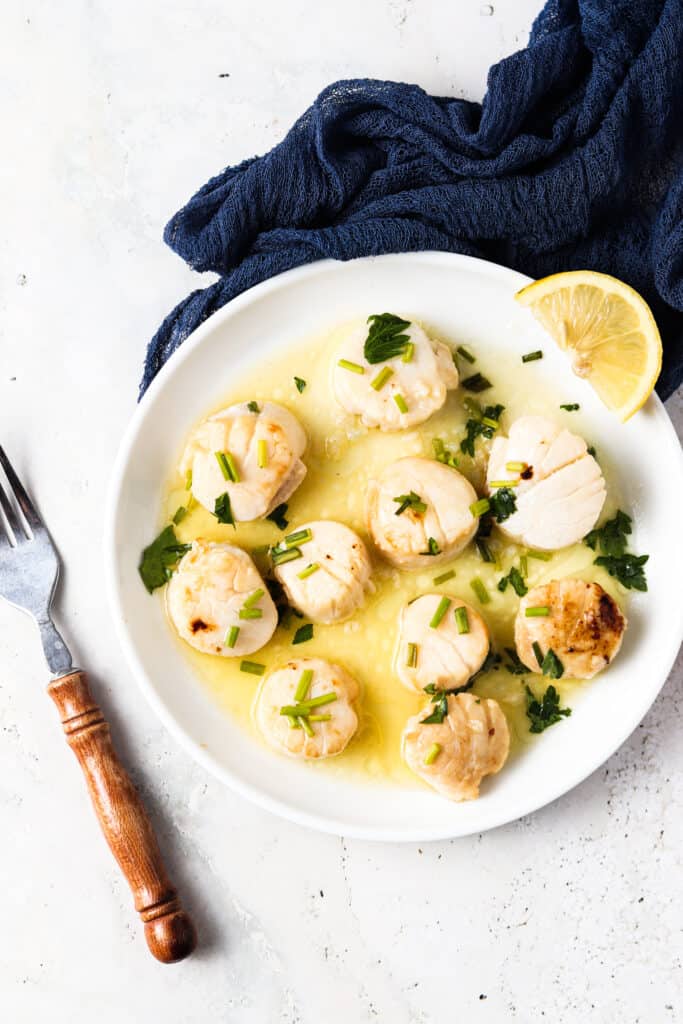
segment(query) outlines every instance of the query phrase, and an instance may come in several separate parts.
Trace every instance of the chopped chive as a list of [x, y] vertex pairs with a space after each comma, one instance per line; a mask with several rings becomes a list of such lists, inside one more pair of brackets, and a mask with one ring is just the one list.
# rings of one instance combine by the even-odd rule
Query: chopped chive
[[312, 727], [309, 723], [307, 716], [299, 716], [297, 720], [301, 728], [303, 729], [307, 736], [311, 737], [314, 735], [314, 731]]
[[482, 423], [487, 426], [496, 431], [499, 428], [500, 424], [498, 420], [485, 416], [483, 416], [481, 420]]
[[580, 405], [577, 403], [571, 403], [567, 404], [560, 404], [560, 408], [566, 411], [576, 411], [580, 409]]
[[550, 615], [550, 608], [547, 606], [530, 606], [525, 609], [525, 617], [546, 617]]
[[487, 498], [482, 498], [470, 505], [470, 513], [476, 518], [482, 516], [490, 510], [490, 502]]
[[223, 477], [228, 481], [238, 483], [240, 479], [234, 459], [231, 453], [227, 452], [214, 452], [215, 456], [221, 469]]
[[235, 530], [236, 528], [229, 495], [227, 492], [216, 498], [214, 505], [214, 515], [220, 523], [232, 525]]
[[308, 527], [294, 532], [285, 536], [284, 541], [287, 548], [294, 547], [312, 540], [312, 532]]
[[224, 645], [229, 648], [234, 648], [236, 644], [240, 631], [240, 627], [236, 626], [231, 626], [225, 639]]
[[271, 548], [271, 561], [274, 566], [280, 565], [297, 559], [303, 557], [303, 553], [296, 546], [291, 548]]
[[488, 544], [484, 538], [478, 537], [475, 542], [479, 553], [483, 561], [488, 563], [495, 564], [496, 560], [488, 545]]
[[376, 391], [380, 391], [388, 381], [394, 372], [392, 368], [385, 365], [371, 382], [371, 387]]
[[449, 598], [444, 596], [440, 601], [429, 624], [430, 628], [437, 628], [441, 622], [452, 602]]
[[328, 713], [326, 714], [317, 714], [308, 716], [308, 722], [323, 722], [331, 720], [332, 715]]
[[489, 482], [489, 487], [493, 488], [514, 487], [519, 485], [520, 481], [519, 479], [514, 479], [510, 480], [498, 480]]
[[405, 347], [405, 349], [401, 358], [403, 362], [407, 363], [412, 361], [414, 352], [414, 343], [408, 342]]
[[295, 692], [294, 698], [296, 702], [300, 702], [306, 698], [313, 676], [313, 670], [309, 669], [305, 669], [302, 673]]
[[257, 443], [257, 464], [259, 468], [265, 468], [268, 463], [268, 445], [266, 439], [260, 439]]
[[306, 380], [294, 375], [294, 381], [298, 392], [302, 393], [306, 386]]
[[424, 765], [432, 765], [439, 755], [442, 749], [441, 745], [438, 743], [433, 743], [424, 759]]
[[321, 568], [320, 567], [319, 563], [310, 563], [307, 567], [297, 574], [297, 578], [304, 580], [312, 575]]
[[506, 471], [514, 473], [522, 473], [528, 468], [528, 464], [525, 462], [507, 462], [506, 465]]
[[238, 614], [240, 619], [245, 620], [253, 620], [260, 619], [264, 616], [262, 610], [258, 608], [250, 608], [244, 607], [240, 609]]
[[427, 550], [420, 554], [431, 556], [437, 556], [440, 552], [440, 548], [437, 541], [433, 537], [429, 537]]
[[481, 604], [490, 603], [491, 598], [485, 586], [479, 577], [475, 577], [470, 582], [471, 587]]
[[456, 573], [452, 569], [434, 578], [433, 581], [434, 585], [440, 585], [446, 582], [455, 577]]
[[186, 471], [185, 482], [185, 488], [188, 492], [192, 487], [193, 477], [193, 472], [191, 468]]
[[408, 643], [407, 648], [406, 661], [405, 663], [407, 667], [415, 667], [417, 663], [418, 645], [414, 643]]
[[455, 609], [455, 619], [458, 632], [461, 635], [469, 633], [469, 623], [467, 609], [465, 606], [460, 606]]
[[409, 494], [405, 494], [394, 497], [392, 500], [400, 505], [394, 514], [398, 516], [402, 514], [408, 507], [417, 513], [423, 514], [427, 509], [426, 503], [422, 501], [418, 494], [411, 490]]
[[538, 664], [539, 668], [542, 666], [543, 660], [543, 656], [542, 651], [538, 642], [534, 641], [532, 645], [532, 648]]
[[394, 400], [400, 412], [404, 414], [408, 412], [408, 407], [404, 397], [399, 393], [394, 394]]
[[552, 553], [540, 551], [529, 550], [527, 553], [527, 557], [538, 560], [543, 561], [550, 561], [552, 557]]
[[243, 603], [243, 608], [248, 609], [253, 608], [264, 595], [265, 593], [264, 589], [260, 588], [256, 590], [247, 597]]
[[247, 402], [247, 407], [250, 412], [257, 414], [261, 411], [256, 401], [252, 401]]
[[174, 515], [172, 520], [175, 525], [178, 525], [186, 516], [188, 512], [187, 506], [179, 506]]
[[528, 563], [526, 555], [520, 555], [520, 572], [525, 579], [528, 575]]
[[537, 350], [526, 354], [522, 356], [522, 362], [526, 363], [538, 360], [543, 358], [543, 353], [541, 350]]
[[297, 703], [296, 705], [289, 705], [283, 706], [280, 710], [280, 715], [308, 716], [312, 709], [334, 702], [338, 699], [337, 693], [332, 691], [311, 699]]
[[459, 355], [471, 364], [476, 361], [475, 357], [463, 346], [458, 346], [456, 350]]
[[297, 629], [292, 640], [292, 644], [295, 645], [306, 642], [312, 639], [314, 634], [313, 631], [313, 623], [307, 623]]
[[240, 663], [240, 671], [246, 673], [260, 676], [264, 674], [265, 670], [265, 665], [255, 662], [247, 660], [242, 660]]
[[290, 724], [290, 728], [302, 728], [297, 719], [294, 715], [287, 715]]
[[340, 359], [338, 362], [338, 366], [356, 374], [363, 375], [364, 373], [364, 367], [354, 362], [344, 359]]
[[478, 373], [462, 381], [462, 387], [473, 392], [478, 393], [488, 389], [492, 387], [492, 383], [484, 376], [480, 373]]

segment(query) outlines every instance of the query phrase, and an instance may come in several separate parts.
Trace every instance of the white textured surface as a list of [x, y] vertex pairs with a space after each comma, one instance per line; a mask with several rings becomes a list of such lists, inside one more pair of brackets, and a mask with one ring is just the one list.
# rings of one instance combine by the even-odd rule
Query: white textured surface
[[[67, 563], [57, 614], [80, 662], [89, 668], [129, 765], [152, 811], [179, 886], [200, 925], [201, 950], [185, 964], [163, 968], [148, 957], [126, 891], [91, 819], [80, 781], [44, 694], [45, 670], [31, 623], [0, 604], [0, 875], [3, 885], [0, 973], [3, 1019], [13, 1024], [158, 1021], [193, 1024], [360, 1024], [375, 1020], [415, 1024], [437, 1021], [668, 1022], [680, 1019], [680, 915], [675, 907], [681, 834], [680, 663], [645, 722], [606, 766], [568, 796], [530, 818], [480, 837], [426, 846], [382, 846], [318, 836], [262, 814], [204, 775], [151, 718], [117, 651], [99, 583], [101, 514], [112, 457], [134, 402], [144, 345], [164, 313], [198, 280], [160, 242], [164, 221], [201, 181], [223, 165], [272, 146], [320, 88], [335, 78], [362, 74], [413, 80], [438, 93], [480, 98], [488, 65], [524, 43], [537, 0], [448, 4], [435, 0], [345, 0], [342, 20], [339, 5], [256, 0], [236, 6], [211, 0], [157, 4], [76, 0], [60, 5], [20, 0], [4, 12], [0, 68], [4, 158], [0, 165], [0, 436], [34, 491]], [[669, 409], [683, 426], [681, 402]]]

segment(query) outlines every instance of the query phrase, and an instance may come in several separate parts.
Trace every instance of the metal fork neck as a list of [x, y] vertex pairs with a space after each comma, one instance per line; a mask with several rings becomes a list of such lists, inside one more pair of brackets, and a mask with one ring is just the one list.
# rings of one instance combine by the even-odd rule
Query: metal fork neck
[[51, 672], [55, 676], [63, 675], [72, 670], [73, 666], [71, 655], [62, 637], [49, 617], [38, 622], [45, 657]]

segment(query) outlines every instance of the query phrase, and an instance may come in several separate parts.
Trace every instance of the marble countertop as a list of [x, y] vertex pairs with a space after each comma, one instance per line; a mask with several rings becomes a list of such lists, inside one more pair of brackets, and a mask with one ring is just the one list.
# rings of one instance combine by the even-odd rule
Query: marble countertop
[[[151, 715], [116, 646], [101, 586], [101, 531], [108, 476], [120, 437], [134, 406], [144, 347], [161, 318], [198, 280], [160, 241], [165, 220], [203, 180], [222, 166], [271, 147], [324, 84], [339, 77], [366, 75], [417, 81], [434, 93], [481, 98], [488, 65], [523, 45], [540, 0], [375, 0], [346, 0], [342, 25], [338, 5], [254, 0], [247, 4], [78, 0], [64, 4], [19, 0], [4, 11], [0, 85], [5, 159], [0, 163], [0, 437], [33, 490], [67, 564], [56, 613], [79, 663], [88, 667], [121, 749], [153, 816], [174, 875], [202, 931], [199, 951], [184, 964], [165, 968], [148, 957], [126, 887], [100, 837], [44, 688], [47, 674], [30, 620], [0, 603], [0, 876], [3, 881], [3, 924], [0, 946], [1, 1015], [10, 1024], [130, 1024], [160, 1020], [181, 1024], [332, 1024], [464, 1022], [668, 1022], [680, 1019], [680, 914], [672, 897], [680, 872], [682, 751], [678, 713], [683, 666], [680, 661], [647, 718], [614, 757], [574, 792], [530, 817], [482, 836], [422, 846], [372, 844], [315, 834], [269, 816], [238, 798], [193, 763]], [[680, 396], [669, 403], [671, 415], [683, 427]]]

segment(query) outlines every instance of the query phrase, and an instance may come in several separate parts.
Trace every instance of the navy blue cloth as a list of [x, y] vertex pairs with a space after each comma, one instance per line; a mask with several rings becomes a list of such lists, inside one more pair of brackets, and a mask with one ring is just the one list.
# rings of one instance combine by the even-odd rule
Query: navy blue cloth
[[634, 286], [649, 301], [662, 331], [666, 355], [658, 393], [666, 398], [683, 378], [683, 0], [550, 0], [534, 23], [528, 47], [490, 68], [484, 103], [430, 96], [416, 85], [370, 80], [340, 81], [326, 88], [273, 151], [225, 170], [207, 183], [168, 223], [164, 240], [195, 270], [219, 273], [218, 281], [186, 297], [166, 319], [149, 345], [140, 393], [188, 335], [212, 313], [241, 292], [282, 271], [325, 258], [345, 260], [368, 255], [423, 250], [443, 250], [480, 256], [538, 277], [564, 269], [591, 268], [613, 274]]

